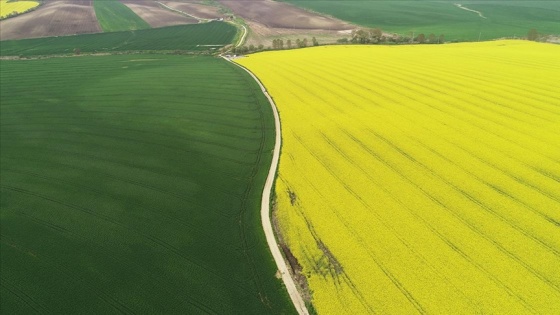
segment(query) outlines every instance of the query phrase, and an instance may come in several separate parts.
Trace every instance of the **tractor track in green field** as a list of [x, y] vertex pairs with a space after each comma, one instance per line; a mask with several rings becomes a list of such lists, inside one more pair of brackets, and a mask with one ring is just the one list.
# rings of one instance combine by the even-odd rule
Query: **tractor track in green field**
[[[108, 222], [126, 230], [128, 230], [162, 247], [186, 261], [213, 276], [224, 281], [229, 281], [226, 275], [221, 275], [215, 272], [211, 269], [205, 266], [203, 262], [197, 261], [186, 255], [179, 249], [167, 242], [155, 236], [146, 234], [131, 226], [125, 224], [106, 215], [100, 214], [89, 208], [83, 207], [70, 202], [68, 202], [53, 198], [30, 190], [8, 185], [0, 185], [0, 189], [10, 190], [10, 191], [45, 200], [49, 202], [55, 203], [67, 208], [86, 213], [100, 220]], [[245, 290], [245, 288], [237, 283], [234, 284], [239, 287], [239, 288]], [[127, 309], [129, 308], [123, 305]]]
[[[55, 177], [51, 176], [46, 176], [38, 173], [26, 171], [16, 170], [4, 168], [3, 171], [7, 171], [9, 172], [29, 175], [35, 178], [40, 178], [50, 182], [67, 184], [70, 187], [79, 187], [97, 194], [100, 196], [105, 196], [108, 194], [94, 187], [82, 185], [77, 185], [69, 181], [65, 181]], [[213, 240], [212, 246], [217, 246], [225, 252], [232, 252], [231, 243], [225, 243], [221, 241], [213, 234], [207, 233], [206, 229], [185, 220], [177, 218], [171, 215], [164, 215], [167, 219], [172, 220], [177, 220], [181, 222], [186, 228], [197, 230], [204, 234], [206, 238]], [[74, 166], [65, 165], [65, 168], [75, 169], [81, 171], [86, 171], [87, 169], [83, 168], [79, 168]], [[139, 203], [134, 203], [135, 207], [142, 209], [146, 209], [146, 207]], [[70, 233], [68, 230], [57, 226], [57, 228], [65, 231]], [[122, 178], [117, 178], [118, 180], [122, 180]], [[34, 161], [41, 162], [35, 159]], [[22, 215], [26, 215], [23, 212]], [[105, 176], [107, 174], [102, 174]]]
[[[88, 136], [92, 136], [109, 139], [117, 139], [122, 140], [125, 142], [129, 141], [133, 141], [139, 143], [153, 145], [176, 151], [200, 155], [200, 156], [211, 157], [216, 159], [228, 161], [240, 165], [252, 165], [244, 161], [237, 160], [232, 158], [226, 157], [216, 154], [212, 154], [207, 152], [203, 152], [199, 150], [188, 150], [183, 147], [173, 146], [168, 145], [164, 144], [131, 138], [119, 136], [113, 136], [105, 134], [82, 132], [75, 131], [70, 134], [79, 134]], [[42, 140], [51, 139], [61, 139], [54, 137], [39, 136], [35, 137], [27, 137], [30, 139], [44, 139]], [[51, 130], [43, 129], [42, 131], [58, 132], [68, 136], [68, 132], [63, 132], [55, 130]], [[5, 133], [21, 133], [18, 131], [2, 131]], [[75, 142], [79, 144], [79, 141]]]
[[[85, 279], [70, 276], [60, 265], [54, 261], [53, 257], [47, 256], [41, 256], [37, 258], [52, 267], [60, 273], [60, 274], [70, 278], [75, 281], [79, 282], [81, 286], [84, 286], [92, 289], [97, 297], [105, 303], [109, 305], [123, 314], [135, 314], [133, 312], [119, 301], [111, 297], [110, 294], [102, 290], [97, 290], [90, 286]], [[61, 234], [68, 235], [86, 242], [89, 241], [85, 237], [77, 234], [46, 221], [30, 215], [21, 211], [20, 215], [40, 225], [56, 231]], [[208, 313], [209, 309], [206, 305], [201, 304], [187, 295], [185, 301], [185, 295], [175, 292], [167, 291], [169, 296], [173, 296], [176, 300], [190, 304]], [[162, 288], [165, 288], [162, 282], [156, 274], [148, 273], [153, 283], [161, 285]], [[132, 260], [130, 261], [122, 261], [127, 264], [141, 267], [136, 261]], [[38, 314], [47, 313], [52, 313], [52, 311], [44, 312], [49, 309], [42, 305], [41, 306], [42, 312], [38, 312]], [[12, 245], [21, 250], [25, 249], [18, 245]], [[0, 234], [0, 242], [6, 238], [1, 235]], [[110, 251], [110, 249], [104, 246], [103, 250]], [[33, 299], [28, 295], [22, 292], [27, 297], [31, 300]], [[212, 313], [217, 314], [214, 310]], [[1, 282], [5, 282], [3, 278]]]
[[[32, 309], [35, 313], [40, 314], [50, 313], [48, 308], [38, 303], [30, 296], [16, 287], [16, 286], [9, 281], [3, 277], [0, 277], [0, 286], [22, 301]], [[2, 234], [0, 235], [0, 244], [3, 240]]]
[[[231, 311], [253, 313], [292, 313], [294, 309], [280, 281], [274, 278], [274, 264], [259, 227], [258, 205], [261, 198], [260, 183], [264, 183], [273, 142], [271, 112], [257, 85], [240, 69], [220, 59], [202, 56], [190, 57], [160, 55], [160, 61], [147, 63], [139, 60], [123, 65], [133, 56], [112, 56], [35, 60], [27, 62], [2, 60], [1, 86], [11, 82], [8, 94], [2, 93], [1, 151], [2, 179], [0, 186], [2, 197], [2, 264], [11, 272], [4, 274], [24, 292], [49, 309], [45, 311], [1, 287], [9, 302], [7, 309], [20, 307], [32, 312], [64, 313], [71, 309], [90, 309], [98, 312], [147, 313], [163, 308], [171, 313], [222, 313]], [[58, 298], [70, 294], [85, 303], [67, 303]], [[19, 82], [35, 85], [34, 93], [27, 93]], [[24, 251], [13, 250], [5, 243], [9, 238]], [[40, 286], [59, 288], [53, 291], [36, 291], [36, 282]], [[127, 289], [131, 282], [139, 288], [133, 292]], [[48, 80], [56, 70], [58, 80]], [[83, 80], [72, 79], [79, 72]], [[75, 286], [81, 290], [64, 291]], [[21, 234], [26, 228], [33, 232]]]

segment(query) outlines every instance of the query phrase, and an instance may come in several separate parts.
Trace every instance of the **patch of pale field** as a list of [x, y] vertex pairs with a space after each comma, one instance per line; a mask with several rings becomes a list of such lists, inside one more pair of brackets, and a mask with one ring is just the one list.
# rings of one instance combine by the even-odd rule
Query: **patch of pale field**
[[195, 24], [199, 21], [191, 17], [185, 16], [166, 8], [154, 1], [150, 0], [120, 0], [122, 2], [141, 18], [153, 27], [160, 27], [187, 24]]
[[349, 23], [327, 16], [305, 10], [287, 3], [269, 0], [252, 0], [232, 1], [222, 0], [220, 3], [245, 20], [259, 23], [271, 28], [302, 29], [344, 30], [349, 28]]
[[245, 45], [252, 45], [256, 46], [261, 45], [265, 47], [272, 47], [273, 40], [280, 39], [284, 41], [284, 47], [287, 47], [287, 41], [291, 40], [295, 48], [296, 45], [296, 40], [307, 38], [310, 46], [312, 42], [311, 40], [314, 36], [320, 44], [332, 44], [343, 38], [350, 38], [351, 29], [345, 30], [304, 29], [276, 28], [271, 28], [259, 23], [247, 21], [245, 22], [249, 27], [249, 33]]
[[334, 46], [259, 53], [235, 60], [256, 74], [274, 99], [280, 111], [283, 144], [276, 187], [278, 220], [282, 235], [301, 265], [308, 282], [313, 304], [320, 314], [531, 314], [558, 314], [560, 310], [560, 137], [560, 46], [522, 41], [495, 41], [491, 42], [436, 45], [387, 46]]
[[202, 19], [214, 19], [223, 18], [224, 14], [219, 6], [215, 6], [207, 5], [202, 3], [198, 3], [194, 1], [183, 2], [179, 1], [170, 1], [164, 0], [160, 2], [174, 9], [179, 10], [196, 17]]
[[258, 0], [254, 1], [218, 1], [224, 6], [238, 16], [242, 17], [250, 30], [245, 44], [257, 46], [262, 45], [266, 47], [272, 46], [273, 39], [291, 40], [295, 43], [298, 38], [302, 40], [306, 37], [310, 43], [313, 36], [322, 44], [327, 44], [336, 43], [337, 40], [345, 37], [349, 37], [350, 32], [357, 27], [356, 26], [344, 21], [299, 8], [288, 3], [268, 0]]

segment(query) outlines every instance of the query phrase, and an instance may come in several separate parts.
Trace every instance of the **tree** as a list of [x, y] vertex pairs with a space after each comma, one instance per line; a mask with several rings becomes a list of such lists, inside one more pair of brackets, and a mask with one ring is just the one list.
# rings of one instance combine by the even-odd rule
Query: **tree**
[[283, 40], [281, 39], [274, 39], [272, 43], [272, 48], [275, 49], [283, 49]]
[[352, 36], [352, 42], [355, 43], [365, 44], [365, 43], [369, 42], [370, 38], [370, 36], [369, 32], [363, 29], [359, 29], [357, 30], [353, 30], [351, 34]]
[[539, 37], [538, 33], [536, 29], [530, 29], [527, 35], [527, 39], [531, 41], [537, 41]]
[[371, 31], [371, 36], [374, 38], [380, 39], [381, 38], [383, 34], [381, 29], [377, 28], [376, 28]]
[[264, 50], [264, 45], [263, 44], [259, 44], [258, 47], [259, 52], [260, 50]]
[[440, 34], [438, 38], [438, 43], [444, 43], [445, 39], [445, 38], [444, 34]]
[[287, 41], [287, 48], [290, 49], [292, 48], [292, 42], [289, 38]]
[[251, 44], [248, 49], [250, 50], [248, 51], [255, 51], [255, 46], [252, 44]]
[[79, 48], [75, 48], [74, 51], [75, 56], [76, 55], [80, 55], [81, 53], [81, 49]]
[[428, 42], [430, 43], [434, 43], [436, 42], [436, 38], [435, 34], [431, 33], [428, 37]]
[[319, 44], [316, 38], [314, 37], [312, 37], [312, 42], [313, 46], [318, 46]]
[[298, 39], [296, 39], [296, 45], [298, 48], [302, 48], [307, 46], [307, 39], [305, 38], [302, 40], [301, 41], [298, 37]]
[[416, 41], [419, 43], [424, 43], [426, 38], [425, 39], [425, 35], [423, 33], [419, 34], [416, 38]]

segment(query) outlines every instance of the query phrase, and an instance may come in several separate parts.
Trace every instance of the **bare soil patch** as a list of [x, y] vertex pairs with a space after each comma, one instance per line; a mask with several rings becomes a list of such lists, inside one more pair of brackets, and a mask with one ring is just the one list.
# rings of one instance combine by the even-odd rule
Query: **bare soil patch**
[[41, 6], [36, 10], [32, 12], [12, 18], [0, 21], [0, 40], [31, 38], [89, 33], [93, 33], [102, 32], [94, 12], [93, 5], [93, 0], [45, 0], [45, 4]]
[[283, 2], [278, 2], [270, 0], [249, 0], [235, 1], [221, 0], [220, 3], [232, 10], [237, 15], [248, 21], [256, 22], [271, 28], [280, 28], [306, 30], [345, 30], [353, 27], [346, 22], [305, 10]]
[[149, 24], [153, 27], [160, 27], [184, 24], [194, 24], [198, 23], [198, 20], [172, 11], [163, 7], [153, 0], [119, 0], [123, 3]]
[[224, 16], [223, 12], [220, 11], [220, 8], [212, 6], [200, 4], [192, 1], [187, 2], [173, 1], [159, 1], [170, 7], [187, 13], [202, 19], [214, 19], [223, 18]]
[[327, 16], [299, 8], [287, 3], [268, 0], [243, 0], [239, 1], [219, 0], [220, 3], [245, 20], [250, 29], [246, 44], [258, 46], [262, 44], [266, 47], [271, 46], [272, 40], [279, 38], [286, 40], [290, 39], [294, 44], [296, 39], [299, 39], [316, 37], [320, 44], [333, 43], [338, 39], [348, 36], [351, 31], [357, 27], [349, 23]]

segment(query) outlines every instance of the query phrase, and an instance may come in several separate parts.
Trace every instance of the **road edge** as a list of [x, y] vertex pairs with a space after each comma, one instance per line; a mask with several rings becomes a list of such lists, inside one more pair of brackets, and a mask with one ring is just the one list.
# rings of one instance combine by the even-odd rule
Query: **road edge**
[[270, 208], [270, 198], [278, 166], [281, 146], [281, 128], [278, 110], [275, 103], [260, 80], [249, 70], [243, 66], [227, 58], [222, 56], [227, 61], [249, 73], [258, 84], [271, 105], [273, 111], [275, 123], [275, 143], [271, 165], [264, 187], [261, 203], [261, 220], [267, 243], [272, 254], [292, 302], [300, 315], [309, 315], [306, 305], [289, 271], [275, 236], [271, 221]]

